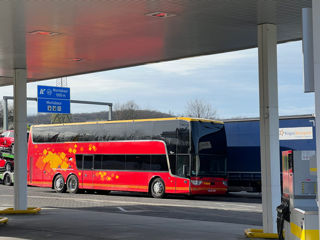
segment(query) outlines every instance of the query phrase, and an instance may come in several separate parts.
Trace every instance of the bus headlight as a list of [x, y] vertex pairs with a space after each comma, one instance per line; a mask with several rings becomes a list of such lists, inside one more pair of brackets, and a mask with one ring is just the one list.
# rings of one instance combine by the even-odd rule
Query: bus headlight
[[193, 185], [198, 186], [202, 184], [202, 181], [200, 180], [191, 180], [191, 182]]
[[228, 182], [226, 181], [222, 181], [222, 183], [226, 186], [228, 186]]

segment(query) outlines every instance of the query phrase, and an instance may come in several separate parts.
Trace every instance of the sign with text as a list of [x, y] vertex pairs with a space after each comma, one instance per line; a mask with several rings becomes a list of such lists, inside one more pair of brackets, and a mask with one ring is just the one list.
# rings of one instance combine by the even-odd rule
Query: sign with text
[[293, 127], [289, 128], [280, 128], [279, 131], [279, 140], [298, 140], [313, 139], [313, 131], [312, 127]]
[[43, 86], [38, 85], [38, 89], [37, 93], [38, 97], [38, 112], [47, 113], [68, 114], [70, 113], [70, 88], [63, 87]]

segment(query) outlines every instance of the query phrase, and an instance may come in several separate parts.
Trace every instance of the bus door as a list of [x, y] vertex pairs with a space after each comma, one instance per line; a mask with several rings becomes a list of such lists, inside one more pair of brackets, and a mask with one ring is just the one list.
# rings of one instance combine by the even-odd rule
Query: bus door
[[28, 162], [27, 171], [27, 181], [30, 183], [32, 183], [33, 177], [33, 156], [28, 156], [28, 159], [27, 164]]
[[176, 174], [178, 177], [176, 179], [176, 193], [189, 193], [190, 189], [190, 179], [189, 181], [190, 173], [190, 155], [188, 154], [178, 154], [176, 157], [176, 166], [175, 168]]
[[95, 154], [94, 157], [94, 169], [92, 177], [93, 179], [93, 188], [96, 189], [101, 189], [101, 186], [103, 186], [103, 175], [104, 177], [102, 170], [102, 163], [103, 155]]
[[82, 182], [82, 186], [83, 188], [87, 188], [89, 189], [93, 188], [93, 155], [83, 155], [83, 165], [82, 172], [81, 177], [82, 175], [82, 181], [79, 178], [79, 184], [81, 187], [81, 182]]

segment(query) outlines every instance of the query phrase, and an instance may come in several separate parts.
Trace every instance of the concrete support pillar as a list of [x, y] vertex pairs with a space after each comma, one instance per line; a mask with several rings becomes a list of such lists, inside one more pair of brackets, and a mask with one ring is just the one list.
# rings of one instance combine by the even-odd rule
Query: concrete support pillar
[[12, 33], [13, 45], [13, 62], [14, 84], [14, 128], [15, 146], [14, 148], [15, 152], [14, 181], [14, 210], [27, 210], [27, 140], [26, 107], [26, 84], [27, 80], [26, 61], [26, 40], [25, 17], [25, 1], [10, 1], [12, 14], [12, 25], [14, 29]]
[[7, 98], [4, 97], [3, 100], [3, 131], [9, 130], [8, 129], [8, 102]]
[[14, 203], [14, 210], [23, 210], [27, 209], [27, 136], [26, 101], [26, 76], [26, 69], [15, 69], [14, 82], [14, 125], [15, 151], [15, 155], [14, 178], [15, 176], [14, 189], [15, 196]]
[[277, 63], [277, 27], [273, 24], [263, 24], [258, 26], [258, 40], [259, 62], [259, 83], [260, 105], [260, 128], [261, 162], [262, 186], [263, 221], [263, 229], [265, 233], [277, 233], [276, 222], [276, 208], [280, 203], [281, 199], [280, 180], [279, 138], [279, 126], [278, 103]]
[[304, 65], [304, 91], [307, 92], [314, 92], [314, 76], [313, 61], [314, 63], [313, 56], [313, 39], [312, 18], [312, 8], [303, 8], [302, 11], [302, 27], [303, 37], [302, 41]]
[[[313, 45], [314, 53], [313, 51], [314, 61], [314, 74], [315, 96], [315, 111], [316, 133], [316, 149], [317, 169], [317, 194], [318, 194], [317, 198], [318, 208], [320, 205], [319, 203], [320, 199], [320, 14], [319, 16], [320, 8], [320, 0], [313, 0], [312, 3], [313, 28]], [[320, 228], [320, 213], [319, 215], [319, 230]]]

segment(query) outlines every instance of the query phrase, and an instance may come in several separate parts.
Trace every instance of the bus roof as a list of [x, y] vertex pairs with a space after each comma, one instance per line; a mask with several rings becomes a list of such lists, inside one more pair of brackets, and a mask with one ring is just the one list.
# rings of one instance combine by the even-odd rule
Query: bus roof
[[124, 120], [105, 121], [101, 121], [83, 122], [70, 123], [56, 124], [48, 124], [34, 125], [31, 127], [44, 126], [55, 126], [74, 125], [94, 124], [114, 123], [118, 123], [135, 122], [140, 122], [159, 121], [165, 121], [178, 120], [182, 120], [190, 122], [193, 121], [206, 122], [210, 122], [214, 123], [223, 124], [223, 122], [222, 121], [206, 119], [199, 118], [181, 117], [173, 117], [171, 118], [162, 118], [144, 119]]
[[[289, 115], [279, 116], [279, 120], [297, 119], [304, 119], [309, 118], [313, 118], [316, 116], [313, 114], [304, 114], [300, 115]], [[258, 117], [247, 118], [243, 117], [245, 118], [237, 118], [227, 119], [223, 119], [223, 122], [227, 123], [234, 122], [241, 122], [256, 121], [260, 121], [260, 118]]]

